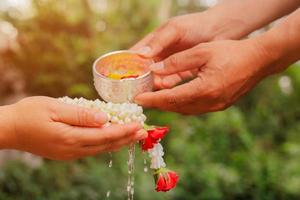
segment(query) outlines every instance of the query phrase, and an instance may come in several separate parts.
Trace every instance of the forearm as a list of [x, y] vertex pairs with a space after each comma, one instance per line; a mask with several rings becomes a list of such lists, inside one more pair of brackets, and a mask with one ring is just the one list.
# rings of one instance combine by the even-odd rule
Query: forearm
[[257, 44], [261, 46], [266, 55], [267, 61], [270, 65], [268, 70], [268, 74], [273, 74], [281, 71], [285, 69], [290, 65], [300, 59], [300, 9], [298, 9], [285, 19], [278, 25], [273, 28], [267, 32], [256, 38], [254, 40]]
[[13, 106], [1, 106], [0, 109], [0, 149], [8, 149], [12, 147], [12, 144], [14, 140], [15, 135], [14, 134], [14, 119], [13, 115], [14, 111]]
[[300, 5], [300, 0], [227, 0], [223, 1], [216, 6], [206, 11], [206, 15], [207, 14], [214, 16], [215, 26], [211, 29], [215, 32], [212, 34], [215, 37], [212, 39], [239, 39], [247, 35], [257, 29], [260, 28], [277, 19], [296, 10]]

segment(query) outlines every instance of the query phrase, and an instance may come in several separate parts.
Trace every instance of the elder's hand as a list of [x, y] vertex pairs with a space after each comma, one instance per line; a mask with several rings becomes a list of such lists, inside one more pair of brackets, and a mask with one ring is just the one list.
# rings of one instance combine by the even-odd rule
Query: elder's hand
[[121, 147], [146, 137], [146, 133], [139, 124], [134, 123], [126, 125], [112, 125], [108, 127], [101, 127], [107, 120], [106, 114], [97, 111], [63, 103], [56, 99], [45, 97], [30, 97], [10, 106], [6, 106], [0, 110], [1, 143], [1, 148], [14, 149], [30, 152], [50, 159], [61, 160], [65, 160], [76, 159], [81, 157], [93, 155], [103, 152], [109, 152], [117, 150]]
[[[196, 78], [191, 81], [175, 87], [171, 89], [166, 89], [155, 92], [145, 93], [137, 96], [135, 101], [142, 106], [159, 108], [163, 110], [179, 112], [185, 114], [197, 114], [221, 110], [225, 109], [236, 101], [240, 97], [247, 92], [253, 87], [262, 79], [270, 73], [269, 66], [273, 61], [269, 54], [253, 38], [248, 40], [236, 41], [227, 40], [201, 44], [187, 50], [174, 54], [166, 59], [151, 66], [152, 71], [157, 74], [164, 76], [189, 70], [196, 71]], [[173, 85], [167, 79], [165, 84]]]
[[[189, 14], [172, 18], [152, 32], [145, 37], [131, 48], [130, 50], [136, 51], [143, 56], [154, 58], [155, 61], [160, 61], [175, 53], [192, 47], [200, 43], [227, 37], [230, 27], [234, 27], [238, 30], [239, 24], [236, 20], [227, 19], [223, 17], [221, 21], [219, 18], [219, 14], [208, 11], [208, 12]], [[156, 75], [154, 81], [156, 89], [173, 87], [167, 84], [170, 82], [174, 83], [173, 85], [182, 81], [195, 77], [195, 71], [191, 70], [187, 70], [166, 76], [162, 76]], [[163, 81], [164, 78], [170, 81]]]
[[[172, 18], [152, 32], [130, 49], [134, 50], [147, 57], [155, 58], [155, 61], [160, 61], [169, 56], [175, 53], [195, 46], [200, 43], [218, 40], [240, 39], [257, 29], [264, 26], [274, 20], [291, 12], [299, 7], [299, 1], [297, 0], [284, 1], [280, 0], [268, 0], [258, 6], [259, 0], [252, 0], [236, 1], [222, 1], [212, 8], [200, 13], [189, 14]], [[154, 76], [154, 86], [159, 89], [164, 88], [170, 88], [174, 85], [182, 81], [193, 78], [197, 75], [197, 71], [187, 70], [170, 75], [165, 76], [159, 75]]]
[[[216, 17], [206, 13], [205, 11], [201, 13], [196, 13], [190, 14], [174, 17], [158, 27], [157, 29], [150, 33], [132, 47], [131, 50], [135, 50], [140, 54], [146, 57], [156, 57], [156, 59], [162, 59], [176, 52], [195, 46], [201, 42], [205, 42], [213, 40], [216, 35], [216, 31], [221, 28], [216, 25]], [[212, 27], [215, 25], [217, 27]]]

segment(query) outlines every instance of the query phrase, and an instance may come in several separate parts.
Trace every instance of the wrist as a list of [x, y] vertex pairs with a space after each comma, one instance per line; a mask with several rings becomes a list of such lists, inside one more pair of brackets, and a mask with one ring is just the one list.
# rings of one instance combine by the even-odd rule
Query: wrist
[[240, 39], [246, 36], [252, 32], [283, 16], [292, 12], [299, 7], [300, 3], [299, 0], [290, 0], [286, 1], [278, 0], [268, 0], [261, 2], [261, 6], [257, 6], [258, 1], [248, 0], [243, 1], [239, 1], [231, 0], [232, 1], [221, 2], [214, 7], [206, 11], [205, 12], [211, 20], [209, 23], [211, 28], [212, 28], [210, 32], [213, 37], [212, 40], [227, 39]]
[[299, 26], [300, 10], [290, 16], [279, 25], [270, 30], [254, 39], [254, 41], [258, 44], [264, 53], [268, 60], [268, 70], [270, 74], [274, 74], [282, 71], [286, 69], [290, 65], [300, 59], [300, 37], [299, 33], [300, 29]]
[[14, 107], [13, 105], [9, 105], [7, 106], [1, 106], [0, 109], [0, 149], [13, 149], [15, 141], [16, 141], [15, 126], [15, 122], [14, 118], [15, 114]]
[[200, 14], [204, 15], [203, 19], [209, 19], [202, 23], [208, 25], [201, 31], [207, 32], [207, 41], [221, 40], [225, 40], [240, 39], [246, 35], [247, 33], [248, 24], [246, 23], [242, 20], [238, 18], [229, 17], [225, 15], [222, 15], [222, 13], [218, 12], [218, 10], [211, 9], [211, 10], [204, 11], [204, 12]]

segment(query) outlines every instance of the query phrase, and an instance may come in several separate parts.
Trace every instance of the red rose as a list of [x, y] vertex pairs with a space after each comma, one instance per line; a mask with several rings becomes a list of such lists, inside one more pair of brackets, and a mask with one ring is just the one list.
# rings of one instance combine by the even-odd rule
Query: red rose
[[169, 130], [169, 128], [167, 127], [154, 127], [154, 128], [147, 130], [148, 134], [148, 137], [144, 140], [142, 142], [142, 150], [147, 151], [145, 150], [152, 149], [154, 146], [154, 144], [157, 144], [159, 140], [163, 138], [167, 133]]
[[154, 147], [155, 141], [152, 141], [151, 138], [148, 137], [142, 141], [142, 150], [147, 151], [145, 150], [152, 149]]
[[175, 172], [167, 169], [159, 169], [156, 175], [156, 190], [157, 192], [161, 191], [166, 192], [170, 190], [175, 187], [178, 181], [179, 177]]
[[161, 139], [168, 133], [169, 129], [168, 127], [156, 127], [155, 129], [149, 130], [148, 129], [148, 133], [152, 139], [158, 140]]

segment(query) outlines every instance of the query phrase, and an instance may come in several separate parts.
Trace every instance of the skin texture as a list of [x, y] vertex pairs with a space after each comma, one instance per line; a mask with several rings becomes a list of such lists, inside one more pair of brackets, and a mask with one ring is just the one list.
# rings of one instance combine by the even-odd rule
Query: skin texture
[[110, 152], [118, 150], [123, 146], [145, 138], [147, 134], [139, 124], [133, 123], [126, 125], [112, 125], [108, 127], [101, 127], [108, 120], [105, 114], [97, 111], [63, 103], [56, 99], [45, 97], [31, 97], [26, 98], [15, 104], [8, 106], [0, 107], [0, 139], [1, 149], [13, 149], [30, 152], [43, 157], [56, 160], [71, 160], [104, 152]]
[[[257, 38], [237, 41], [231, 40], [220, 40], [228, 37], [235, 39], [245, 35], [252, 31], [252, 29], [264, 24], [268, 21], [274, 19], [276, 15], [280, 16], [295, 9], [299, 6], [300, 1], [288, 1], [287, 5], [283, 6], [283, 3], [277, 0], [268, 0], [274, 3], [271, 7], [277, 11], [271, 11], [266, 8], [265, 13], [259, 8], [262, 13], [253, 19], [243, 23], [243, 19], [248, 19], [247, 12], [241, 13], [233, 12], [224, 18], [230, 18], [241, 15], [240, 21], [233, 20], [232, 27], [229, 29], [231, 23], [223, 23], [229, 25], [224, 31], [219, 31], [213, 28], [218, 26], [210, 22], [211, 28], [204, 24], [206, 32], [197, 35], [199, 28], [195, 26], [195, 21], [200, 21], [203, 19], [214, 22], [212, 14], [222, 13], [225, 6], [228, 9], [229, 4], [222, 4], [204, 13], [194, 14], [178, 17], [162, 26], [135, 45], [132, 49], [137, 51], [146, 57], [154, 57], [158, 62], [149, 67], [155, 74], [155, 85], [160, 91], [141, 94], [136, 97], [135, 102], [143, 106], [158, 108], [162, 110], [172, 111], [187, 114], [197, 114], [215, 111], [224, 110], [246, 93], [267, 76], [283, 70], [290, 64], [296, 61], [298, 57], [295, 52], [299, 52], [295, 45], [300, 44], [296, 34], [299, 28], [299, 12], [298, 10], [286, 19], [278, 26]], [[239, 1], [231, 1], [232, 5], [238, 6], [245, 6]], [[251, 1], [242, 1], [246, 4], [249, 4], [249, 10]], [[273, 16], [263, 17], [266, 13]], [[186, 83], [182, 81], [193, 79]], [[243, 25], [251, 26], [247, 28]], [[252, 3], [258, 3], [253, 0]], [[231, 32], [234, 28], [235, 32]], [[213, 41], [208, 43], [205, 41]]]
[[[227, 0], [220, 3], [216, 6], [204, 12], [185, 15], [172, 18], [150, 33], [132, 47], [131, 49], [147, 57], [152, 57], [157, 61], [161, 61], [173, 54], [195, 46], [199, 44], [216, 40], [235, 39], [240, 39], [255, 30], [262, 27], [270, 22], [291, 12], [297, 8], [300, 4], [300, 0], [288, 0], [284, 1], [280, 0], [266, 0], [262, 1], [256, 0], [245, 0], [241, 1], [233, 0]], [[192, 71], [186, 71], [166, 76], [160, 76], [156, 75], [154, 81], [157, 89], [168, 88], [172, 87], [176, 84], [194, 77], [195, 73]]]
[[175, 54], [154, 66], [152, 66], [155, 73], [162, 75], [167, 75], [187, 70], [196, 69], [196, 77], [189, 82], [170, 89], [166, 89], [151, 93], [146, 93], [137, 97], [136, 101], [147, 107], [154, 107], [170, 111], [179, 112], [185, 114], [194, 114], [222, 110], [228, 107], [264, 77], [266, 73], [264, 69], [268, 67], [268, 63], [265, 59], [266, 56], [252, 40], [236, 41], [228, 40], [209, 43], [203, 43], [185, 51]]

